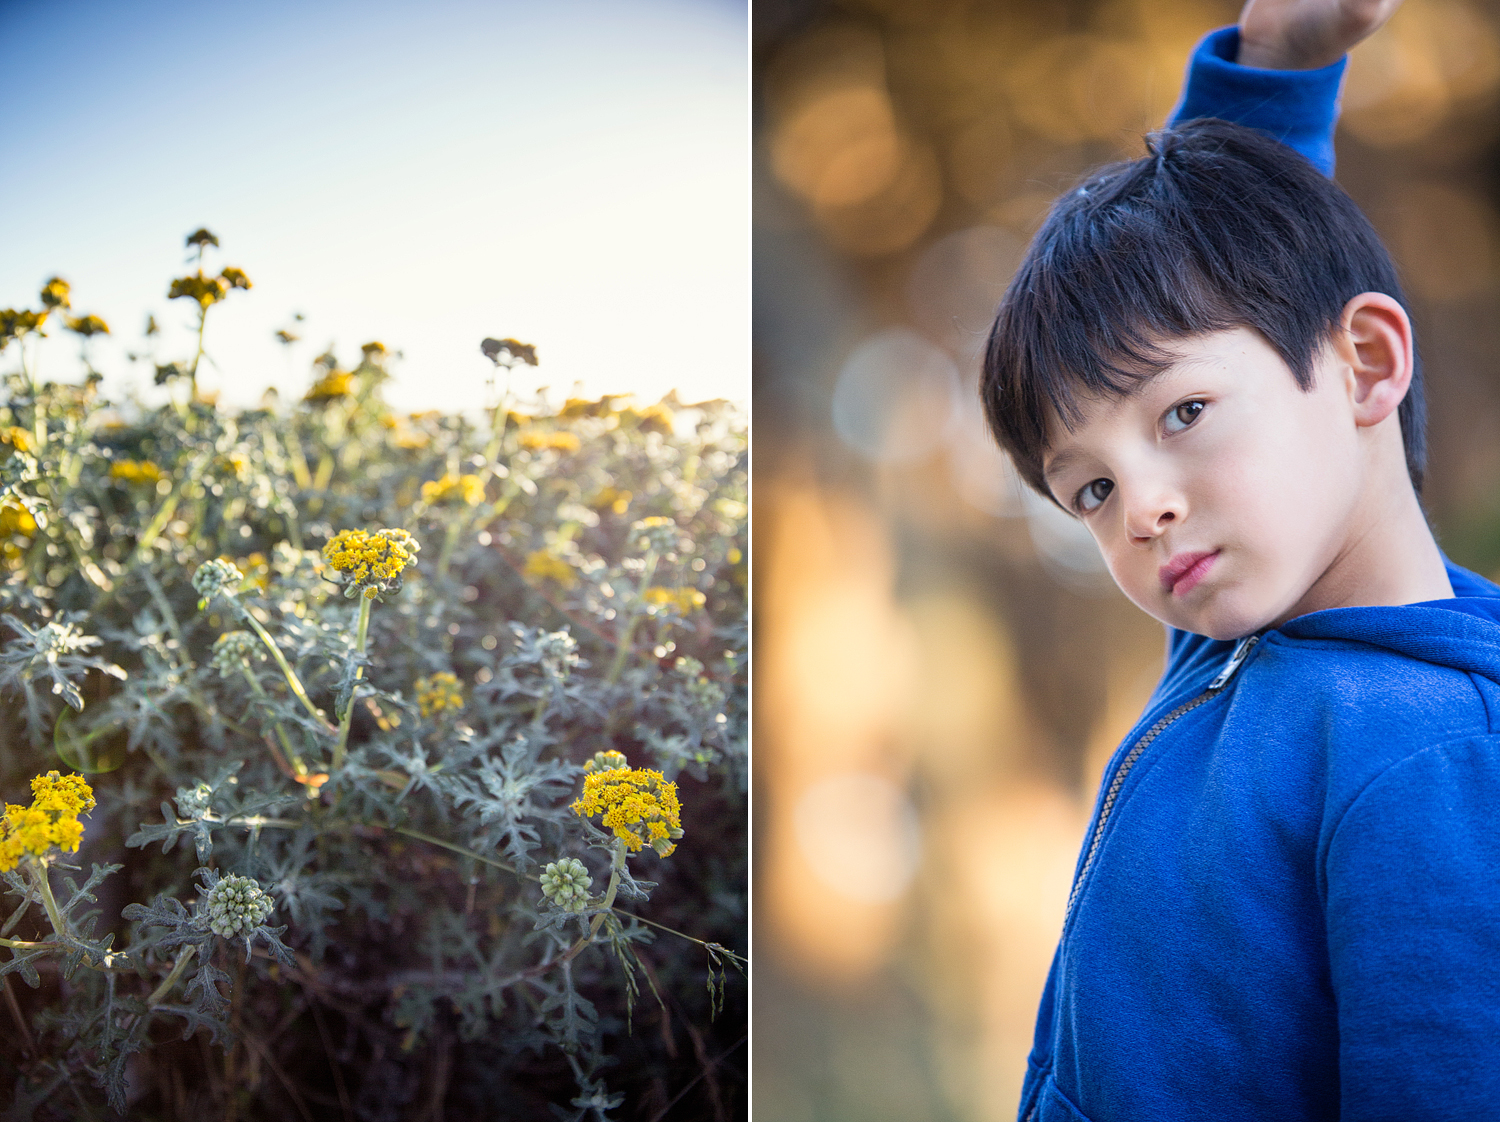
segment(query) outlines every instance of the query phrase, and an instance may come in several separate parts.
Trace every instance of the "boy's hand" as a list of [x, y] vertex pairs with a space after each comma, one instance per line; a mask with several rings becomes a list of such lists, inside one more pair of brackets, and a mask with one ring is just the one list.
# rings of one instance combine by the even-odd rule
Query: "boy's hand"
[[1377, 30], [1398, 8], [1402, 0], [1247, 0], [1239, 18], [1240, 40], [1238, 63], [1247, 66], [1270, 69], [1315, 69], [1334, 63], [1356, 44]]

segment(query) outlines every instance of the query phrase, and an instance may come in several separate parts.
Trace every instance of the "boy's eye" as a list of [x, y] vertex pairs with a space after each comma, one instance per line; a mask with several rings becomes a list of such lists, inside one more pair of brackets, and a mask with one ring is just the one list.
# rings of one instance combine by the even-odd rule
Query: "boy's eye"
[[1092, 481], [1084, 486], [1078, 493], [1075, 499], [1075, 506], [1082, 513], [1090, 512], [1102, 504], [1113, 490], [1113, 482], [1108, 479], [1101, 478]]
[[1194, 400], [1184, 402], [1174, 407], [1167, 415], [1164, 421], [1164, 426], [1167, 432], [1172, 433], [1181, 431], [1193, 423], [1202, 412], [1204, 408], [1204, 402]]

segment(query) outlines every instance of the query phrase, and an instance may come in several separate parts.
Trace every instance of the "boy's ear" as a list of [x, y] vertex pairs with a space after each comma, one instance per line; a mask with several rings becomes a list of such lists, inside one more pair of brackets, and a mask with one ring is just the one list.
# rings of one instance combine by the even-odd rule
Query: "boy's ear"
[[1408, 315], [1398, 301], [1383, 292], [1365, 292], [1354, 297], [1344, 306], [1334, 344], [1339, 358], [1348, 370], [1350, 397], [1356, 423], [1363, 427], [1379, 424], [1394, 412], [1408, 391], [1415, 366], [1413, 329]]

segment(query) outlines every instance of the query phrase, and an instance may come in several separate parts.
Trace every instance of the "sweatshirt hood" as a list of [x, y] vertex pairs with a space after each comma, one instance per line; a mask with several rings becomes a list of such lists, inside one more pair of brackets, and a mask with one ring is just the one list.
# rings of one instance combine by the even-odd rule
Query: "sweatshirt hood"
[[1383, 647], [1409, 657], [1471, 673], [1500, 682], [1500, 586], [1444, 559], [1455, 597], [1406, 605], [1326, 609], [1293, 619], [1276, 630], [1291, 638], [1353, 641]]

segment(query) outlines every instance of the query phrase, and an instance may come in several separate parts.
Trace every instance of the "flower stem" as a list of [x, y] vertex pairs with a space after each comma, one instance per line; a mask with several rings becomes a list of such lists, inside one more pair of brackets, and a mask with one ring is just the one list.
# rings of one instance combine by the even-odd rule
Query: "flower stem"
[[287, 661], [274, 640], [260, 623], [248, 609], [236, 601], [239, 613], [257, 633], [279, 666], [292, 692], [320, 725], [330, 733], [335, 731], [333, 727], [311, 701], [298, 677]]
[[437, 566], [438, 579], [446, 578], [453, 551], [460, 533], [464, 529], [468, 520], [466, 512], [448, 524]]
[[138, 538], [133, 559], [138, 558], [151, 547], [157, 537], [172, 517], [181, 498], [181, 492], [174, 489], [166, 498], [152, 520]]
[[591, 921], [588, 938], [592, 940], [596, 935], [606, 916], [612, 908], [618, 891], [621, 873], [624, 867], [626, 858], [623, 839], [615, 839], [612, 849], [611, 873], [604, 898], [601, 903], [601, 910]]
[[645, 593], [654, 574], [658, 559], [655, 550], [648, 550], [637, 595], [630, 607], [623, 631], [617, 644], [616, 654], [606, 678], [606, 685], [616, 684], [632, 651], [632, 640], [645, 600]]
[[189, 945], [181, 952], [168, 975], [147, 999], [146, 1004], [153, 1007], [164, 1000], [181, 977], [183, 973], [195, 955], [198, 948], [194, 945]]
[[463, 847], [428, 834], [402, 827], [392, 826], [389, 829], [396, 833], [437, 846], [468, 857], [475, 860], [513, 873], [518, 872], [514, 867], [494, 859], [489, 858]]
[[37, 888], [50, 923], [60, 942], [68, 939], [67, 927], [55, 898], [50, 887], [45, 863], [33, 860], [28, 863], [28, 870], [34, 885]]
[[[299, 777], [307, 773], [306, 765], [293, 747], [280, 721], [275, 719], [273, 725], [287, 757]], [[268, 696], [248, 664], [242, 662], [242, 672], [253, 691], [259, 698], [268, 700]]]
[[[352, 689], [340, 723], [337, 742], [335, 746], [332, 765], [335, 770], [341, 767], [344, 760], [355, 700], [354, 692]], [[356, 652], [361, 655], [365, 653], [372, 600], [361, 593], [356, 642]], [[355, 668], [355, 683], [362, 677], [363, 666]]]

